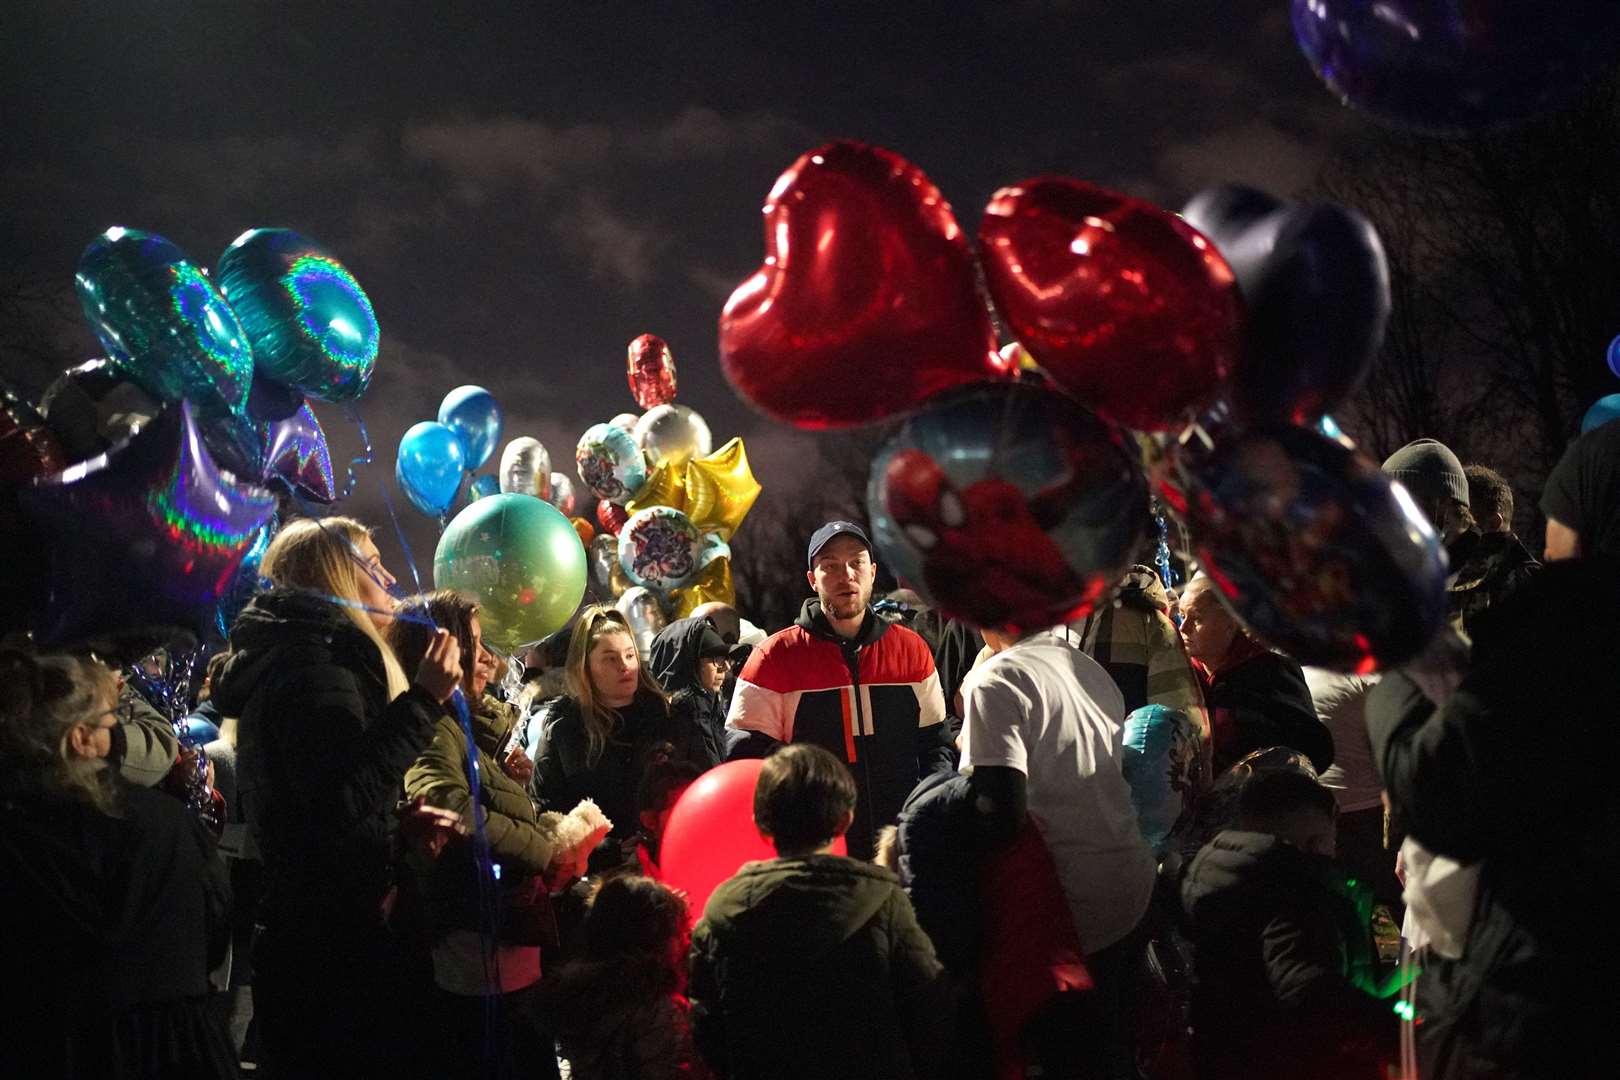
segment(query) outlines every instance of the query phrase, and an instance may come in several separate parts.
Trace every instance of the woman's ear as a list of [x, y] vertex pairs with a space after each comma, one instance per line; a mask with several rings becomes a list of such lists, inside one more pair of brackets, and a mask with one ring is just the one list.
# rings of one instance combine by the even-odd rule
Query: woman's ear
[[67, 737], [68, 748], [74, 756], [86, 758], [95, 756], [93, 746], [94, 728], [88, 725], [80, 724], [70, 728]]

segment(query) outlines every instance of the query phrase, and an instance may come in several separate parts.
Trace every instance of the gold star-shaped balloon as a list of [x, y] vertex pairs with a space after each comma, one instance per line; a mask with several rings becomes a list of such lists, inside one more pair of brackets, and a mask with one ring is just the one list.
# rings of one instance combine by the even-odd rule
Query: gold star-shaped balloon
[[734, 437], [711, 455], [691, 460], [687, 467], [685, 512], [701, 532], [717, 532], [723, 540], [729, 541], [763, 489], [753, 476], [741, 437]]
[[720, 602], [730, 605], [735, 605], [735, 592], [728, 558], [721, 556], [710, 561], [688, 585], [671, 591], [670, 600], [677, 619], [689, 617], [696, 608], [708, 602]]
[[685, 511], [688, 505], [687, 472], [687, 462], [667, 460], [658, 465], [652, 472], [648, 480], [625, 505], [626, 511], [631, 515], [652, 506], [668, 506], [675, 509]]

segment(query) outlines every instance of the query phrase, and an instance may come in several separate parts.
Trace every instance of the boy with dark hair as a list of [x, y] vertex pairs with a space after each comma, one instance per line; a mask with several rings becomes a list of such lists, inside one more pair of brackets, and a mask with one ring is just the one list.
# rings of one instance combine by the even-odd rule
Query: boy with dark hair
[[698, 1046], [720, 1076], [737, 1079], [838, 1077], [893, 1080], [940, 1075], [936, 1060], [945, 1040], [936, 1027], [945, 1015], [941, 966], [895, 876], [885, 869], [830, 853], [833, 843], [853, 822], [857, 792], [853, 778], [839, 758], [811, 743], [783, 746], [764, 761], [756, 784], [754, 810], [756, 825], [777, 846], [777, 859], [747, 864], [713, 893], [693, 934], [690, 985]]
[[1193, 998], [1194, 1053], [1199, 1077], [1325, 1078], [1378, 1075], [1398, 1055], [1398, 1023], [1389, 1003], [1377, 1001], [1376, 957], [1369, 929], [1370, 897], [1333, 862], [1336, 810], [1333, 793], [1301, 770], [1280, 769], [1256, 773], [1239, 793], [1237, 826], [1220, 832], [1192, 861], [1181, 884], [1181, 897], [1196, 952], [1197, 983]]

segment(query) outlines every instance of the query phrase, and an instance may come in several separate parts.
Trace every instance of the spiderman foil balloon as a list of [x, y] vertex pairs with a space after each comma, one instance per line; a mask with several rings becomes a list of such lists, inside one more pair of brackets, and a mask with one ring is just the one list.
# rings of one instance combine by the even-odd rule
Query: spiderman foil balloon
[[1438, 539], [1408, 494], [1346, 440], [1329, 438], [1310, 429], [1278, 424], [1222, 439], [1208, 455], [1183, 449], [1155, 479], [1164, 501], [1190, 528], [1199, 562], [1232, 612], [1261, 639], [1305, 664], [1364, 674], [1397, 665], [1419, 654], [1440, 627], [1446, 611], [1446, 557]]
[[880, 560], [945, 613], [983, 627], [1022, 630], [1054, 625], [1083, 616], [1109, 597], [1143, 542], [1149, 520], [1147, 486], [1136, 457], [1122, 433], [1058, 392], [1031, 384], [987, 384], [954, 393], [909, 418], [874, 459], [866, 498]]

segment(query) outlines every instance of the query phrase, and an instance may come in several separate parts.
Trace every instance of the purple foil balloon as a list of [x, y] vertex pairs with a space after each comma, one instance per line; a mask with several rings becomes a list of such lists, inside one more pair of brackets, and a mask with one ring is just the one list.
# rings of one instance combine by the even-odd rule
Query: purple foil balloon
[[323, 429], [307, 402], [286, 419], [268, 424], [266, 428], [265, 468], [263, 478], [267, 482], [279, 480], [297, 492], [321, 504], [329, 504], [337, 500], [337, 491], [329, 451]]
[[204, 636], [215, 620], [217, 603], [277, 506], [273, 494], [257, 486], [227, 479], [208, 451], [189, 402], [172, 405], [129, 442], [20, 492], [22, 511], [38, 553], [40, 586], [33, 626], [38, 644], [46, 646], [136, 632], [184, 630]]

